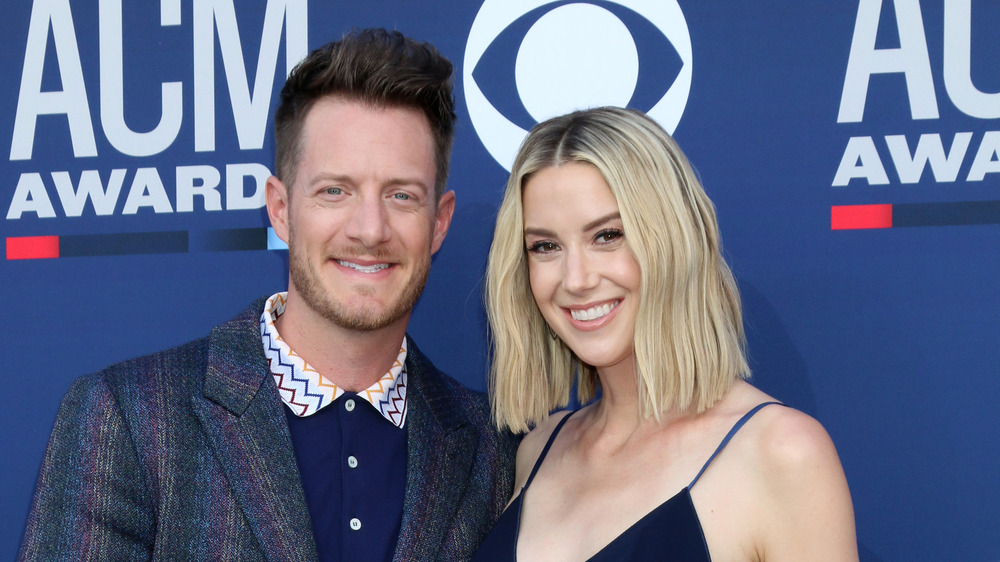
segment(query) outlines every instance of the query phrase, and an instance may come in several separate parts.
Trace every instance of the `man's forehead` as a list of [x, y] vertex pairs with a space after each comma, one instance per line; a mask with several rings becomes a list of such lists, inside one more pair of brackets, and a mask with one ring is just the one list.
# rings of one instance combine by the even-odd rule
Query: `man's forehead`
[[434, 190], [436, 171], [435, 144], [425, 117], [414, 109], [394, 107], [375, 107], [357, 102], [335, 99], [324, 99], [311, 110], [304, 127], [300, 149], [299, 178], [309, 183], [324, 180], [335, 180], [352, 183], [375, 181], [386, 186], [418, 186], [430, 192]]

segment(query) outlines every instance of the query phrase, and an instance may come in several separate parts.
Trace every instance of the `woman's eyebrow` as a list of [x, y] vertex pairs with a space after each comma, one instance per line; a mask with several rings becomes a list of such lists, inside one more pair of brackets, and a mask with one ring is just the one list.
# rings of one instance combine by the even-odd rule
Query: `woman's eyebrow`
[[615, 211], [604, 216], [594, 220], [586, 224], [581, 230], [585, 232], [593, 229], [603, 224], [612, 220], [618, 219], [622, 218], [619, 211]]

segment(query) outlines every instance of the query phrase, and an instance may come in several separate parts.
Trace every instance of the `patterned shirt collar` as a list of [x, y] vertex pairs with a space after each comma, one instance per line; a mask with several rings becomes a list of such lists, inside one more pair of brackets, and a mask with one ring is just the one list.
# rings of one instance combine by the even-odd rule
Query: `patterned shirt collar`
[[[279, 292], [269, 298], [260, 319], [262, 342], [269, 365], [283, 403], [298, 417], [310, 416], [330, 404], [346, 392], [326, 379], [299, 356], [281, 339], [274, 322], [284, 312], [287, 292]], [[404, 336], [396, 361], [386, 374], [372, 386], [358, 393], [358, 397], [368, 402], [380, 412], [382, 416], [399, 428], [403, 428], [405, 422], [407, 377], [405, 366], [407, 342]]]

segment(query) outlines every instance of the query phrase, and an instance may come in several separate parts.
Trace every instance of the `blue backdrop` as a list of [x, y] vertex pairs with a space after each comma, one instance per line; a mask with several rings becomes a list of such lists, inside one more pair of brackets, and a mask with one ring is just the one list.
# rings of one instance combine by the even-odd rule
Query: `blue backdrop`
[[455, 63], [459, 121], [450, 185], [457, 193], [456, 217], [409, 330], [437, 365], [473, 388], [485, 387], [485, 319], [481, 309], [482, 273], [506, 169], [521, 132], [545, 116], [583, 106], [615, 102], [647, 110], [675, 133], [718, 207], [726, 254], [741, 287], [755, 380], [762, 389], [821, 420], [836, 443], [852, 490], [862, 560], [998, 560], [1000, 533], [996, 528], [1000, 466], [995, 413], [1000, 394], [998, 337], [1000, 206], [1000, 4], [987, 0], [737, 1], [653, 0], [565, 2], [514, 0], [412, 2], [400, 1], [212, 0], [151, 2], [37, 0], [5, 3], [0, 114], [0, 211], [7, 258], [0, 261], [5, 307], [5, 387], [0, 403], [0, 558], [14, 557], [58, 401], [74, 378], [116, 361], [189, 341], [241, 310], [254, 298], [285, 288], [287, 252], [268, 246], [260, 186], [274, 160], [270, 118], [289, 63], [352, 27], [385, 26], [433, 43]]

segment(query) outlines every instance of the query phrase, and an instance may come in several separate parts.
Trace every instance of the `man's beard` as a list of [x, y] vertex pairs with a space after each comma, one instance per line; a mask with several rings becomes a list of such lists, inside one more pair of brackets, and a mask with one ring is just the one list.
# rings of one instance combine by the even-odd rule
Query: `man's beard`
[[[346, 329], [360, 331], [374, 331], [388, 326], [407, 315], [415, 305], [425, 286], [430, 271], [430, 258], [429, 254], [421, 258], [417, 261], [409, 282], [395, 298], [381, 309], [375, 304], [368, 304], [353, 311], [345, 306], [326, 290], [318, 272], [311, 267], [306, 257], [296, 250], [290, 236], [289, 245], [289, 258], [290, 280], [305, 304], [325, 318]], [[368, 287], [351, 289], [365, 297], [373, 293]], [[377, 252], [374, 256], [379, 260]]]

